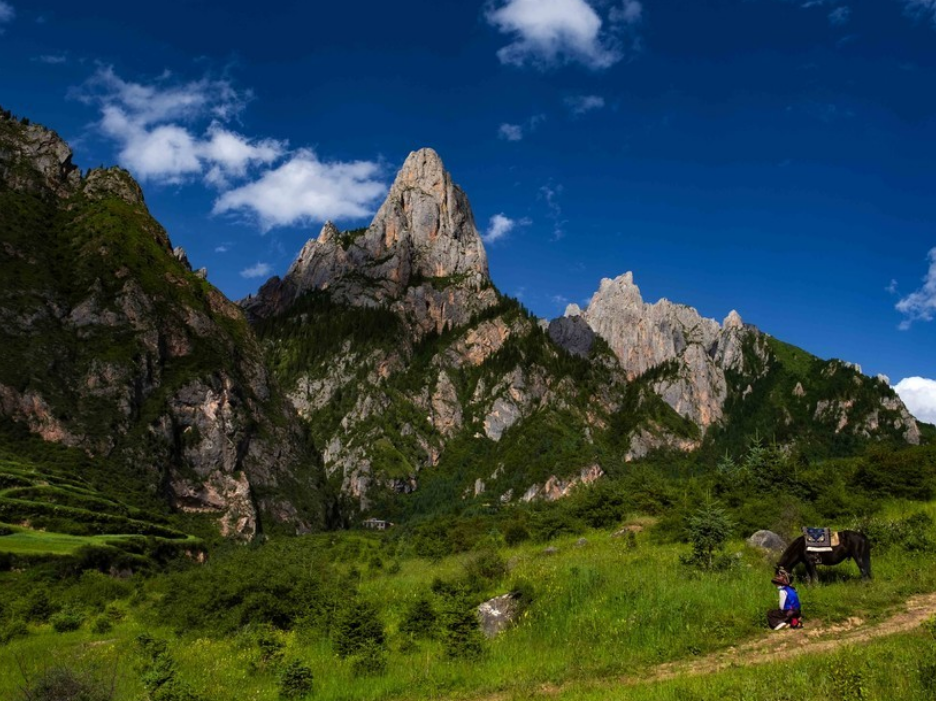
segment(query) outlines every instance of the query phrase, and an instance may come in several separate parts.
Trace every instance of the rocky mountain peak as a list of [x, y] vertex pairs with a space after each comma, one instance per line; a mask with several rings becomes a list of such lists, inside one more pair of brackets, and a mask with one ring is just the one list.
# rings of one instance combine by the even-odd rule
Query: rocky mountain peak
[[740, 315], [736, 310], [732, 310], [723, 320], [722, 327], [724, 330], [735, 329], [741, 329], [744, 325], [743, 321]]
[[13, 190], [43, 196], [51, 194], [62, 197], [70, 194], [81, 184], [80, 170], [72, 163], [72, 151], [57, 133], [40, 125], [18, 120], [7, 113], [0, 111], [0, 181]]
[[387, 306], [400, 313], [418, 335], [465, 323], [473, 314], [497, 301], [491, 286], [486, 255], [466, 194], [455, 184], [436, 151], [426, 148], [409, 154], [369, 228], [342, 232], [332, 223], [327, 221], [317, 238], [308, 240], [282, 280], [268, 281], [256, 295], [241, 303], [252, 316], [261, 317], [282, 312], [304, 293], [327, 290], [335, 301], [352, 306]]

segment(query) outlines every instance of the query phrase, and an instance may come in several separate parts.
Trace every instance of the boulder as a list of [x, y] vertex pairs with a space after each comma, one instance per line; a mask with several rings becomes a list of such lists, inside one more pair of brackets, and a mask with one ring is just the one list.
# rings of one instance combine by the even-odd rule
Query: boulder
[[759, 530], [747, 539], [748, 545], [773, 552], [782, 552], [786, 547], [786, 542], [777, 534], [771, 531], [765, 530]]
[[513, 592], [491, 599], [479, 605], [477, 610], [481, 629], [486, 638], [493, 638], [512, 624], [518, 617], [520, 613], [520, 597], [518, 592]]

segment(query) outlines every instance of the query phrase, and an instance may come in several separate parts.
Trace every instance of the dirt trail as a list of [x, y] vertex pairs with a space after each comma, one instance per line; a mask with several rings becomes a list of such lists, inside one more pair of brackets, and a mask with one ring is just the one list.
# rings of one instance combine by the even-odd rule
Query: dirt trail
[[744, 644], [694, 659], [663, 664], [652, 669], [645, 675], [620, 678], [617, 683], [630, 685], [717, 672], [728, 668], [752, 666], [790, 659], [805, 655], [831, 651], [837, 648], [915, 629], [925, 620], [936, 613], [936, 592], [908, 599], [904, 610], [873, 625], [866, 625], [861, 618], [850, 618], [841, 623], [829, 625], [807, 620], [803, 629], [778, 631]]
[[[859, 643], [915, 629], [930, 616], [936, 615], [936, 592], [909, 598], [903, 610], [873, 625], [869, 625], [859, 618], [850, 618], [839, 624], [825, 624], [814, 619], [807, 619], [804, 628], [797, 630], [787, 629], [770, 633], [746, 643], [700, 657], [663, 664], [647, 669], [642, 673], [592, 682], [590, 688], [629, 686], [668, 680], [679, 677], [696, 676], [714, 673], [727, 669], [760, 665], [833, 650], [846, 645]], [[562, 685], [543, 685], [528, 697], [550, 697], [560, 694], [581, 681]], [[485, 697], [482, 701], [503, 701], [513, 697], [509, 692]]]

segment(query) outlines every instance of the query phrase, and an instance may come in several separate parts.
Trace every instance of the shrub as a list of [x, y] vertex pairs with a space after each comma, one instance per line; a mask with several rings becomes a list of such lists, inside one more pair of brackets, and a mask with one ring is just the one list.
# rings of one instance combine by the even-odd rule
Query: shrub
[[91, 625], [92, 632], [96, 634], [104, 634], [108, 633], [112, 630], [113, 624], [107, 616], [102, 614], [94, 618]]
[[483, 588], [487, 584], [495, 582], [505, 575], [507, 571], [507, 563], [495, 550], [486, 549], [479, 552], [468, 559], [464, 566], [467, 579], [479, 589]]
[[423, 595], [408, 604], [403, 616], [400, 626], [400, 632], [418, 637], [432, 637], [437, 626], [438, 616], [433, 606], [432, 600], [427, 596]]
[[25, 637], [28, 633], [28, 629], [26, 623], [20, 619], [15, 619], [10, 621], [0, 629], [0, 645], [5, 644], [16, 638]]
[[379, 619], [377, 609], [375, 605], [367, 601], [359, 599], [351, 599], [339, 613], [336, 623], [335, 636], [335, 648], [340, 657], [348, 657], [357, 653], [369, 645], [382, 646], [385, 638], [383, 627]]
[[443, 639], [446, 653], [449, 657], [458, 658], [474, 659], [480, 656], [482, 652], [482, 635], [479, 628], [479, 623], [474, 603], [464, 594], [448, 597], [443, 615]]
[[114, 696], [113, 685], [107, 685], [86, 673], [66, 667], [53, 667], [42, 672], [36, 679], [29, 682], [23, 689], [23, 698], [27, 701], [110, 701]]
[[297, 659], [291, 659], [284, 667], [279, 679], [279, 694], [282, 699], [300, 699], [312, 692], [313, 685], [313, 675], [312, 670]]
[[731, 533], [733, 525], [724, 510], [712, 502], [707, 502], [689, 518], [687, 524], [687, 531], [693, 550], [692, 555], [684, 559], [684, 563], [711, 570], [723, 565], [725, 559], [721, 555], [724, 545]]
[[73, 631], [79, 629], [84, 621], [84, 617], [80, 612], [73, 610], [65, 610], [51, 616], [50, 622], [54, 630], [59, 633]]
[[383, 647], [372, 642], [368, 642], [353, 658], [352, 671], [355, 676], [375, 676], [385, 672], [387, 665], [387, 657], [386, 652]]

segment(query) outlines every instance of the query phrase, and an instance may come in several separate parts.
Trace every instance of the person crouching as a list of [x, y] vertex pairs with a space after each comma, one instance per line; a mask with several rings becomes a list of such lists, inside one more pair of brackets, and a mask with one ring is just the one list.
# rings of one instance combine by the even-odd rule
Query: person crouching
[[771, 581], [777, 586], [779, 595], [779, 608], [767, 611], [767, 618], [769, 627], [774, 630], [780, 630], [787, 627], [796, 628], [801, 628], [801, 612], [799, 596], [795, 589], [791, 586], [789, 575], [781, 569]]

